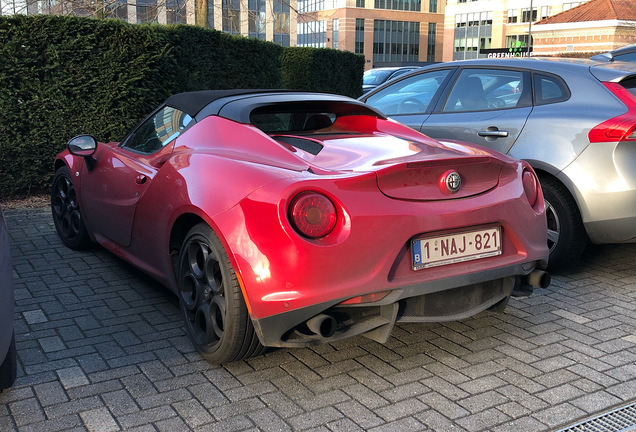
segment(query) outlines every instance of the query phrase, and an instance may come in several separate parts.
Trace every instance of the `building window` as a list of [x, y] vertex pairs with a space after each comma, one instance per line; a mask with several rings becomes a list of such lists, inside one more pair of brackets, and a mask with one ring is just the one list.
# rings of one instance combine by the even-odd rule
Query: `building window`
[[356, 18], [355, 43], [355, 53], [364, 54], [364, 19]]
[[298, 0], [297, 5], [298, 9], [298, 13], [305, 13], [325, 10], [325, 0]]
[[585, 1], [574, 1], [576, 2], [571, 2], [563, 3], [563, 11], [566, 11], [583, 3], [585, 3]]
[[456, 18], [456, 26], [454, 30], [454, 47], [453, 60], [473, 59], [481, 56], [480, 49], [489, 49], [492, 39], [492, 33], [493, 11], [483, 11], [457, 15]]
[[524, 8], [526, 9], [522, 9], [522, 22], [526, 23], [531, 21], [534, 22], [537, 20], [537, 9], [535, 8], [532, 9], [532, 14], [530, 13], [530, 9], [528, 8]]
[[365, 8], [365, 0], [356, 0], [356, 7], [361, 8]]
[[136, 6], [137, 18], [137, 23], [157, 23], [157, 4], [156, 0], [137, 0]]
[[528, 35], [526, 34], [520, 34], [522, 35], [518, 35], [506, 36], [506, 48], [515, 48], [520, 49], [528, 46]]
[[[419, 61], [419, 32], [420, 23], [415, 22], [379, 20], [374, 20], [373, 51], [373, 64], [377, 65], [382, 63], [409, 62]], [[429, 33], [437, 30], [429, 28]]]
[[541, 19], [544, 19], [548, 17], [549, 15], [549, 11], [550, 7], [548, 6], [542, 6], [541, 9]]
[[222, 31], [232, 34], [240, 34], [240, 0], [222, 0]]
[[266, 8], [266, 4], [265, 0], [248, 0], [248, 27], [249, 37], [265, 40], [265, 28]]
[[[421, 0], [374, 0], [374, 8], [377, 9], [399, 10], [406, 11], [421, 11]], [[429, 2], [434, 2], [437, 3], [437, 0], [429, 0]]]
[[186, 22], [186, 5], [185, 0], [166, 0], [166, 14], [167, 24], [178, 24], [176, 23], [185, 24]]
[[480, 16], [481, 16], [480, 24], [481, 26], [485, 26], [492, 25], [492, 11], [488, 11], [490, 12], [481, 12]]
[[467, 24], [467, 14], [460, 14], [456, 15], [456, 26], [457, 28], [461, 27], [465, 27]]
[[429, 12], [432, 13], [437, 13], [438, 9], [438, 1], [436, 0], [429, 0]]
[[310, 22], [297, 23], [297, 46], [302, 47], [313, 47], [322, 48], [326, 47], [326, 21], [314, 21]]
[[436, 32], [436, 23], [429, 23], [428, 28], [428, 35], [427, 58], [427, 62], [435, 62], [435, 54]]
[[283, 46], [290, 46], [290, 8], [289, 3], [285, 0], [274, 0], [273, 8], [274, 20], [274, 36], [273, 41]]
[[518, 13], [516, 9], [509, 9], [508, 12], [508, 23], [517, 23], [518, 19]]
[[332, 48], [337, 49], [339, 48], [339, 19], [333, 19], [332, 24]]
[[[105, 16], [108, 18], [122, 19], [122, 20], [126, 21], [128, 16], [127, 9], [127, 5], [126, 0], [117, 0], [114, 2], [110, 3], [105, 6]], [[51, 13], [49, 6], [49, 10], [42, 13]]]

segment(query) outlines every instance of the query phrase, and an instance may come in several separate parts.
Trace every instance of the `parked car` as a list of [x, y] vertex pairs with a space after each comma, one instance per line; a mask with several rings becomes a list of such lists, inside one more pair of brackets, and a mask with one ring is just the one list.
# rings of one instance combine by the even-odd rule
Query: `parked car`
[[397, 77], [414, 70], [418, 68], [417, 66], [406, 66], [404, 67], [385, 67], [369, 69], [363, 73], [363, 94], [390, 80]]
[[347, 97], [299, 92], [266, 92], [238, 90], [184, 93], [170, 97], [120, 143], [100, 143], [88, 135], [76, 136], [56, 159], [51, 201], [54, 224], [62, 242], [76, 250], [94, 241], [155, 277], [178, 295], [187, 333], [195, 347], [211, 362], [227, 362], [262, 353], [264, 346], [299, 347], [334, 341], [361, 334], [384, 343], [396, 322], [457, 320], [491, 307], [502, 309], [515, 286], [547, 286], [550, 276], [543, 271], [548, 255], [544, 203], [538, 181], [530, 165], [488, 150], [455, 142], [443, 144], [390, 120], [369, 106]]
[[9, 240], [6, 224], [2, 210], [0, 208], [0, 391], [11, 386], [14, 382], [17, 374], [17, 356], [15, 343], [13, 318], [14, 310], [14, 303], [13, 280], [11, 261], [10, 257]]
[[636, 66], [626, 63], [610, 65], [586, 60], [532, 58], [528, 59], [489, 59], [451, 62], [424, 68], [399, 78], [378, 88], [360, 99], [396, 120], [436, 139], [456, 139], [485, 146], [530, 163], [539, 176], [546, 200], [551, 269], [561, 267], [574, 261], [583, 251], [589, 239], [595, 244], [636, 242]]
[[599, 54], [595, 55], [590, 58], [591, 60], [609, 62], [617, 61], [621, 61], [636, 62], [636, 44], [622, 47], [612, 51]]

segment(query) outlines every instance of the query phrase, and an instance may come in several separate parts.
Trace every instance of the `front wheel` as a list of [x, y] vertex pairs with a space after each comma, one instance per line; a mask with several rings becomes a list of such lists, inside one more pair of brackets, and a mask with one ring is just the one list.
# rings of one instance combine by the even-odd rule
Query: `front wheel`
[[59, 237], [66, 246], [75, 250], [79, 250], [84, 249], [90, 245], [91, 241], [81, 213], [75, 188], [68, 168], [65, 166], [58, 169], [54, 175], [51, 196], [51, 207], [54, 224]]
[[549, 262], [548, 269], [553, 270], [565, 267], [577, 260], [585, 249], [588, 240], [576, 202], [565, 188], [558, 181], [544, 176], [540, 181], [544, 193], [548, 233], [547, 238], [549, 250]]
[[250, 319], [238, 280], [220, 240], [207, 224], [201, 222], [189, 231], [180, 250], [178, 281], [180, 308], [184, 319], [187, 333], [195, 348], [209, 361], [215, 363], [224, 363], [243, 359], [263, 353], [264, 349], [257, 337]]

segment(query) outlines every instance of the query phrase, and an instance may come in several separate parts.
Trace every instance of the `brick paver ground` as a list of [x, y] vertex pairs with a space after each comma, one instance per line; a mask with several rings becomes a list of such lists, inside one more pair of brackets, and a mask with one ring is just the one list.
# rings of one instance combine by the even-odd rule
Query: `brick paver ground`
[[190, 345], [181, 323], [177, 299], [167, 290], [101, 248], [79, 253], [65, 248], [56, 236], [48, 209], [5, 211], [12, 240], [16, 302], [15, 322], [19, 360], [18, 378], [14, 387], [0, 394], [0, 431], [235, 431], [252, 430], [353, 431], [549, 431], [636, 400], [636, 245], [615, 245], [590, 248], [579, 265], [566, 273], [554, 275], [551, 288], [539, 290], [530, 298], [512, 299], [505, 314], [483, 313], [474, 318], [452, 323], [399, 325], [385, 346], [361, 337], [308, 349], [278, 349], [256, 358], [221, 366], [205, 363]]

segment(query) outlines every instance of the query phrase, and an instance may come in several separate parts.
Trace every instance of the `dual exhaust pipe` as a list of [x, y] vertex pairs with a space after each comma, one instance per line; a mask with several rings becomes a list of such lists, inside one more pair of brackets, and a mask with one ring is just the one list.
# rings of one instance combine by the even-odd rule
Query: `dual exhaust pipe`
[[525, 277], [525, 282], [529, 285], [533, 287], [540, 288], [546, 288], [550, 285], [551, 281], [551, 276], [548, 272], [541, 270], [535, 269], [529, 274]]
[[[326, 314], [318, 314], [306, 322], [307, 327], [315, 334], [324, 338], [328, 338], [333, 336], [337, 329], [337, 322], [334, 317]], [[551, 277], [548, 272], [536, 269], [523, 278], [523, 285], [527, 285], [538, 288], [547, 288], [551, 282]]]
[[334, 335], [336, 331], [337, 327], [337, 323], [334, 317], [326, 314], [319, 314], [312, 318], [306, 322], [307, 327], [314, 333], [324, 338], [328, 338]]

